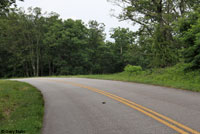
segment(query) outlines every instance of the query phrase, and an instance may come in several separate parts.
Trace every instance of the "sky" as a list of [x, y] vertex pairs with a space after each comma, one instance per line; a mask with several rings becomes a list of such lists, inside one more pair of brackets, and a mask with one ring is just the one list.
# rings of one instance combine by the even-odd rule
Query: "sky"
[[121, 9], [111, 3], [107, 2], [107, 0], [24, 0], [24, 2], [22, 2], [18, 1], [17, 3], [18, 7], [24, 7], [22, 8], [26, 9], [29, 7], [40, 7], [44, 13], [45, 12], [47, 11], [49, 13], [53, 11], [54, 12], [58, 13], [62, 19], [67, 19], [71, 18], [75, 20], [80, 19], [85, 23], [87, 24], [90, 20], [95, 20], [106, 25], [105, 30], [105, 31], [107, 35], [107, 40], [111, 40], [109, 32], [111, 28], [115, 28], [119, 26], [121, 27], [128, 28], [133, 31], [137, 31], [137, 26], [133, 26], [132, 27], [131, 22], [126, 21], [120, 22], [117, 18], [113, 17], [111, 17], [112, 12], [113, 13], [112, 9], [116, 10], [115, 11], [115, 14], [119, 13]]

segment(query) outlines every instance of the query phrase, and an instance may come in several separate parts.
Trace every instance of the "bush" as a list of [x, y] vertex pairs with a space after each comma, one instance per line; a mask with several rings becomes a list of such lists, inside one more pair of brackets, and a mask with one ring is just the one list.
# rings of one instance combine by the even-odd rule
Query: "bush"
[[124, 69], [124, 71], [130, 73], [130, 75], [133, 73], [137, 74], [137, 73], [142, 71], [142, 70], [141, 66], [139, 66], [127, 65]]

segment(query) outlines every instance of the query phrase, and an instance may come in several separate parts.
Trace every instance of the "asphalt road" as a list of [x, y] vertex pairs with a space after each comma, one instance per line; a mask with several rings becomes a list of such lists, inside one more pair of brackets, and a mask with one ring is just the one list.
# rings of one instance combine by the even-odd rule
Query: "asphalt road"
[[156, 86], [117, 81], [101, 80], [77, 78], [32, 78], [30, 79], [19, 79], [17, 80], [27, 82], [38, 88], [43, 94], [45, 102], [45, 113], [43, 130], [43, 134], [175, 134], [179, 133], [186, 134], [200, 134], [200, 93]]

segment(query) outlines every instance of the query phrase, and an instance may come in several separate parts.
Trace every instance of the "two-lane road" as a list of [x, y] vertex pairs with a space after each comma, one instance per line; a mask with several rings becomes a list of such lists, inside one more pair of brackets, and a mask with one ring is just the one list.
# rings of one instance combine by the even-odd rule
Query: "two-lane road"
[[45, 101], [45, 113], [43, 130], [43, 134], [173, 134], [177, 133], [188, 134], [200, 134], [200, 93], [186, 91], [156, 86], [132, 83], [115, 81], [101, 80], [77, 78], [33, 78], [31, 79], [17, 79], [20, 81], [27, 82], [38, 88], [43, 94]]

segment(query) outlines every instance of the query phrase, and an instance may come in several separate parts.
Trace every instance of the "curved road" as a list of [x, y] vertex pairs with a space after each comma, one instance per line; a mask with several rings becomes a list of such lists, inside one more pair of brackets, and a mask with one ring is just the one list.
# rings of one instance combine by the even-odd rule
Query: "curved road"
[[43, 130], [43, 134], [175, 134], [179, 133], [184, 134], [200, 134], [200, 93], [156, 86], [117, 81], [101, 80], [78, 78], [32, 78], [30, 79], [17, 79], [20, 81], [27, 82], [38, 88], [44, 96], [45, 102], [45, 113]]

